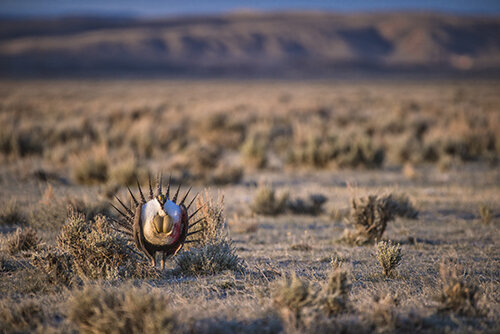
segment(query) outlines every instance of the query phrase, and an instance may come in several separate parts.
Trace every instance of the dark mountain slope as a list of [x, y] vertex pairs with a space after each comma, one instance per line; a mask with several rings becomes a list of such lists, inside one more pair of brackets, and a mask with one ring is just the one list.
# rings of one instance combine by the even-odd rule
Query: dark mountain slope
[[438, 14], [383, 13], [373, 14], [340, 14], [312, 12], [295, 13], [252, 13], [218, 16], [147, 20], [132, 19], [72, 18], [26, 20], [5, 20], [0, 23], [0, 73], [7, 75], [114, 75], [118, 74], [200, 76], [244, 76], [248, 75], [279, 76], [327, 76], [341, 73], [360, 72], [382, 73], [408, 71], [423, 73], [443, 72], [498, 72], [500, 68], [500, 18], [469, 17]]

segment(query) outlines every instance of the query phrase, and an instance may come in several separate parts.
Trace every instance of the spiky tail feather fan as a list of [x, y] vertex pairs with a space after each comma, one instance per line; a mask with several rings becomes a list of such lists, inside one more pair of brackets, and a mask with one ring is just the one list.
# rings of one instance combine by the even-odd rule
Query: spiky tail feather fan
[[[116, 210], [121, 217], [118, 219], [112, 219], [113, 228], [122, 233], [132, 240], [139, 251], [140, 251], [149, 258], [154, 266], [156, 265], [156, 252], [162, 253], [162, 268], [164, 267], [165, 259], [176, 254], [182, 248], [184, 243], [195, 242], [197, 240], [191, 240], [185, 241], [187, 237], [203, 231], [201, 229], [190, 232], [189, 230], [205, 218], [200, 218], [192, 224], [188, 224], [191, 220], [199, 211], [201, 207], [189, 215], [188, 212], [198, 195], [197, 193], [186, 206], [185, 203], [191, 189], [190, 187], [178, 203], [179, 194], [181, 187], [180, 183], [172, 199], [170, 199], [171, 179], [170, 177], [165, 194], [162, 193], [162, 177], [160, 173], [156, 183], [156, 190], [154, 194], [150, 175], [148, 180], [149, 190], [148, 198], [145, 197], [138, 179], [137, 184], [139, 195], [137, 199], [129, 187], [127, 187], [130, 195], [130, 206], [125, 205], [122, 200], [116, 196], [115, 197], [121, 207], [121, 209], [111, 203], [112, 207]], [[178, 237], [168, 243], [162, 244], [155, 244], [148, 241], [144, 235], [144, 224], [141, 220], [142, 209], [148, 202], [160, 197], [162, 196], [171, 201], [180, 208], [181, 216], [181, 228]]]

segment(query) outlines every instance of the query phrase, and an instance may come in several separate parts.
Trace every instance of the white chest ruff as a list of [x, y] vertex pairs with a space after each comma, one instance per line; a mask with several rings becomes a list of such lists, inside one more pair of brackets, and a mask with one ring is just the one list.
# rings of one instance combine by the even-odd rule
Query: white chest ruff
[[181, 211], [180, 207], [170, 200], [166, 200], [163, 208], [157, 199], [153, 199], [144, 204], [141, 210], [141, 220], [145, 239], [152, 244], [161, 245], [168, 244], [172, 238], [170, 233], [158, 233], [154, 226], [153, 220], [156, 215], [165, 216], [166, 214], [172, 218], [173, 226], [172, 230], [175, 230], [177, 226], [181, 224]]

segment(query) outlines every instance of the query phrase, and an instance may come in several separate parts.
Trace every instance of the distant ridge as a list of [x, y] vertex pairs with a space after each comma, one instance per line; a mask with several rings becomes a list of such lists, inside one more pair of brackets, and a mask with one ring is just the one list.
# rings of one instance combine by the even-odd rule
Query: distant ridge
[[68, 76], [108, 76], [237, 77], [329, 77], [357, 74], [415, 73], [421, 75], [430, 75], [438, 73], [500, 75], [500, 17], [461, 16], [432, 13], [378, 13], [344, 14], [313, 12], [262, 13], [249, 11], [222, 15], [200, 16], [160, 19], [111, 18], [99, 17], [76, 17], [41, 19], [0, 20], [0, 75], [9, 77]]

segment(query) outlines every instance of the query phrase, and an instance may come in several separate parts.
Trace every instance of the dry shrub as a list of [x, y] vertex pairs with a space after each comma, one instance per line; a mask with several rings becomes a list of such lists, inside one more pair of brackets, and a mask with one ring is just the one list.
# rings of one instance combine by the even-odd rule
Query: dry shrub
[[490, 224], [492, 220], [492, 212], [491, 208], [487, 205], [483, 205], [485, 204], [479, 206], [479, 213], [481, 221], [484, 224]]
[[339, 138], [336, 136], [318, 137], [310, 136], [306, 140], [294, 145], [288, 156], [288, 163], [310, 166], [318, 168], [323, 168], [332, 163], [341, 168], [354, 168], [358, 167], [373, 168], [380, 168], [384, 162], [385, 156], [385, 150], [381, 147], [374, 144], [372, 139], [360, 134], [355, 134], [345, 138]]
[[7, 252], [1, 251], [0, 252], [0, 272], [8, 272], [15, 271], [23, 267], [22, 263], [8, 254]]
[[314, 293], [308, 282], [299, 278], [294, 273], [291, 278], [285, 278], [279, 282], [272, 292], [273, 305], [278, 309], [282, 319], [290, 328], [298, 328], [306, 326], [310, 306], [314, 297]]
[[377, 244], [377, 248], [376, 255], [378, 261], [382, 267], [383, 273], [386, 277], [391, 277], [394, 269], [400, 265], [402, 258], [401, 248], [399, 244], [395, 245], [392, 245], [388, 242], [382, 241]]
[[326, 282], [319, 288], [312, 286], [306, 281], [293, 274], [291, 278], [285, 278], [278, 283], [272, 292], [273, 305], [278, 309], [281, 317], [288, 332], [302, 331], [311, 332], [316, 329], [323, 327], [330, 330], [336, 326], [332, 322], [334, 317], [348, 310], [348, 306], [347, 295], [350, 288], [346, 273], [338, 268], [331, 272]]
[[367, 197], [357, 198], [353, 198], [351, 202], [351, 210], [349, 222], [354, 226], [354, 230], [346, 230], [341, 240], [354, 245], [363, 245], [369, 243], [373, 243], [380, 240], [386, 228], [389, 221], [393, 220], [398, 216], [414, 219], [418, 218], [418, 212], [411, 203], [406, 195], [402, 194], [396, 195], [391, 194], [382, 196], [371, 195]]
[[54, 247], [32, 255], [31, 264], [46, 274], [46, 278], [49, 283], [57, 285], [60, 284], [66, 286], [72, 286], [77, 281], [77, 277], [74, 271], [73, 261], [74, 259], [72, 255], [59, 249]]
[[415, 311], [403, 312], [399, 311], [400, 307], [398, 297], [389, 293], [384, 293], [372, 297], [367, 301], [363, 301], [359, 303], [359, 310], [361, 314], [361, 318], [365, 324], [365, 328], [370, 332], [381, 333], [390, 333], [399, 332], [403, 333], [410, 332], [419, 332], [423, 326], [423, 322], [420, 316]]
[[37, 126], [24, 126], [21, 128], [17, 128], [11, 131], [9, 127], [2, 124], [2, 133], [0, 136], [0, 153], [2, 153], [6, 156], [23, 157], [30, 155], [43, 153], [44, 148], [42, 144], [45, 142], [41, 127]]
[[283, 193], [279, 196], [276, 196], [275, 191], [271, 186], [264, 184], [260, 184], [250, 206], [251, 210], [255, 213], [265, 215], [269, 215], [274, 216], [283, 213], [285, 210], [288, 199], [288, 193]]
[[333, 269], [329, 275], [326, 282], [323, 285], [318, 295], [317, 303], [318, 303], [327, 315], [336, 315], [348, 310], [348, 304], [347, 295], [350, 289], [350, 284], [346, 272], [340, 269], [340, 265], [339, 265]]
[[311, 194], [307, 199], [299, 198], [294, 199], [287, 202], [287, 208], [295, 214], [316, 215], [320, 215], [323, 211], [323, 205], [326, 203], [327, 199], [326, 197], [320, 194]]
[[194, 122], [194, 128], [195, 136], [201, 141], [212, 145], [224, 147], [228, 149], [235, 150], [240, 146], [244, 138], [244, 134], [246, 129], [246, 124], [240, 120], [234, 119], [230, 111], [220, 112], [213, 114], [211, 114], [207, 117], [200, 119], [200, 122]]
[[329, 214], [332, 219], [336, 221], [340, 221], [348, 218], [350, 213], [350, 212], [349, 208], [340, 208], [342, 209], [337, 208], [333, 208], [330, 212]]
[[371, 139], [364, 136], [355, 136], [349, 140], [343, 142], [341, 147], [340, 152], [336, 158], [336, 162], [339, 167], [346, 168], [352, 167], [379, 168], [382, 166], [385, 158], [385, 150], [381, 147], [375, 145]]
[[211, 198], [206, 191], [205, 195], [199, 198], [197, 202], [197, 206], [200, 210], [197, 216], [200, 221], [196, 230], [202, 231], [195, 234], [191, 240], [197, 240], [194, 246], [189, 247], [187, 251], [180, 253], [175, 259], [178, 268], [184, 275], [203, 275], [216, 274], [228, 270], [239, 271], [244, 268], [243, 262], [235, 252], [230, 239], [227, 235], [223, 209], [223, 196], [220, 196], [215, 200]]
[[420, 177], [420, 173], [417, 171], [413, 165], [413, 164], [406, 162], [403, 166], [402, 172], [405, 177], [410, 180], [415, 180], [419, 178]]
[[79, 199], [69, 196], [59, 196], [55, 194], [51, 186], [48, 186], [41, 199], [29, 214], [29, 225], [41, 229], [54, 230], [58, 230], [65, 222], [68, 216], [68, 212], [72, 210], [72, 208], [76, 211], [81, 212], [87, 217], [93, 217], [97, 215], [110, 215], [109, 204], [102, 202], [95, 202], [88, 199]]
[[407, 195], [403, 194], [397, 194], [395, 195], [391, 195], [393, 202], [394, 200], [397, 204], [395, 207], [395, 212], [397, 216], [412, 219], [417, 219], [418, 217], [419, 212], [418, 211], [414, 206]]
[[244, 163], [254, 168], [264, 168], [267, 162], [267, 157], [266, 146], [263, 141], [258, 139], [257, 135], [253, 135], [247, 137], [240, 150]]
[[79, 184], [87, 185], [98, 184], [107, 182], [109, 175], [109, 163], [107, 151], [104, 149], [97, 149], [86, 155], [76, 158], [73, 164], [73, 179]]
[[354, 232], [347, 230], [342, 239], [350, 244], [361, 245], [374, 242], [380, 240], [387, 226], [388, 222], [394, 219], [397, 213], [398, 204], [392, 197], [392, 195], [381, 197], [373, 195], [367, 197], [355, 199], [352, 199], [351, 216], [349, 221], [355, 228]]
[[27, 221], [25, 214], [22, 211], [18, 204], [16, 200], [9, 200], [11, 201], [4, 202], [0, 209], [0, 225], [24, 225]]
[[242, 219], [238, 214], [234, 214], [233, 218], [228, 221], [228, 225], [231, 231], [237, 233], [255, 233], [259, 229], [259, 225], [257, 221], [252, 219]]
[[312, 248], [309, 244], [305, 243], [298, 243], [290, 246], [290, 250], [299, 251], [311, 251], [312, 249]]
[[38, 248], [41, 241], [36, 231], [32, 228], [18, 228], [15, 232], [9, 235], [6, 240], [6, 245], [7, 249], [10, 254], [16, 254], [23, 251], [33, 251]]
[[136, 161], [133, 159], [129, 159], [128, 161], [122, 162], [111, 166], [109, 176], [109, 181], [114, 184], [117, 184], [123, 186], [131, 185], [135, 185], [136, 181], [139, 177], [137, 170], [138, 167]]
[[168, 333], [173, 331], [176, 320], [170, 308], [170, 303], [162, 293], [153, 293], [143, 289], [131, 287], [116, 288], [112, 287], [87, 286], [82, 290], [75, 292], [68, 301], [67, 316], [80, 332], [88, 333]]
[[309, 137], [307, 140], [297, 145], [294, 145], [288, 154], [288, 162], [295, 165], [302, 165], [311, 166], [317, 168], [322, 168], [326, 166], [335, 154], [334, 150], [335, 141], [330, 138], [324, 141], [319, 138]]
[[243, 169], [223, 159], [223, 151], [221, 147], [211, 146], [205, 144], [193, 143], [181, 153], [174, 157], [171, 167], [180, 178], [194, 182], [200, 182], [214, 184], [220, 184], [237, 183], [243, 175]]
[[199, 221], [193, 230], [200, 230], [201, 232], [194, 234], [190, 239], [198, 240], [197, 245], [203, 246], [222, 238], [225, 236], [225, 232], [226, 226], [224, 214], [224, 196], [219, 194], [215, 200], [209, 193], [207, 190], [202, 195], [197, 198], [196, 202], [196, 206], [199, 210], [197, 215], [194, 217]]
[[0, 332], [5, 333], [26, 333], [33, 332], [41, 327], [45, 317], [45, 312], [38, 300], [34, 299], [15, 300], [11, 298], [0, 299]]
[[224, 239], [213, 243], [208, 243], [200, 247], [193, 247], [186, 251], [179, 254], [175, 259], [177, 265], [182, 274], [187, 275], [211, 275], [220, 273], [228, 270], [235, 271], [240, 271], [244, 269], [243, 262], [235, 252], [231, 242], [228, 240]]
[[86, 220], [85, 215], [72, 210], [69, 215], [66, 223], [61, 229], [57, 239], [59, 248], [71, 255], [73, 259], [73, 265], [78, 276], [93, 279], [110, 279], [136, 277], [147, 277], [156, 276], [156, 272], [142, 256], [135, 252], [129, 242], [125, 237], [111, 229], [105, 217], [101, 216], [95, 217], [93, 221]]
[[238, 166], [231, 166], [227, 164], [220, 163], [212, 172], [208, 177], [206, 181], [208, 183], [218, 185], [234, 184], [239, 182], [243, 176], [243, 169]]
[[483, 313], [478, 304], [481, 295], [478, 287], [472, 282], [466, 279], [464, 272], [463, 267], [455, 263], [443, 261], [440, 266], [441, 291], [439, 299], [441, 304], [439, 310], [443, 312], [453, 312], [467, 316], [477, 316]]
[[221, 148], [202, 144], [192, 143], [186, 150], [185, 155], [185, 159], [180, 167], [189, 171], [193, 178], [201, 180], [206, 179], [212, 170], [216, 168], [219, 163], [222, 153]]

